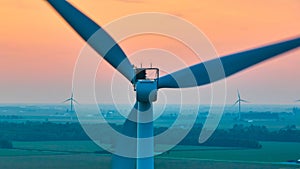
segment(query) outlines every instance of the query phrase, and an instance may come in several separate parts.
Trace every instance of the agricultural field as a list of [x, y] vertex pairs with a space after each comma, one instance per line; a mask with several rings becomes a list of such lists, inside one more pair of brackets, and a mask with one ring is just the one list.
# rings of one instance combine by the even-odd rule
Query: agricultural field
[[187, 146], [178, 146], [172, 151], [168, 154], [161, 155], [161, 157], [171, 157], [189, 159], [202, 159], [231, 161], [235, 161], [264, 162], [284, 162], [288, 160], [293, 160], [300, 159], [300, 143], [273, 142], [261, 142], [263, 148], [259, 149], [254, 149], [232, 148], [227, 148], [207, 147]]
[[[0, 157], [0, 168], [32, 169], [36, 169], [40, 168], [47, 169], [70, 169], [68, 168], [77, 169], [110, 169], [111, 163], [111, 159], [110, 155], [83, 154], [77, 154], [75, 155], [50, 155], [42, 156], [44, 155], [36, 156], [29, 156], [7, 157]], [[290, 165], [268, 164], [253, 163], [241, 162], [234, 162], [202, 160], [184, 159], [160, 158], [156, 158], [155, 163], [155, 168], [158, 169], [300, 169], [300, 167]]]
[[71, 153], [93, 153], [97, 151], [102, 151], [102, 149], [92, 141], [46, 141], [44, 142], [14, 142], [13, 144], [14, 148], [18, 149], [22, 149], [35, 151], [45, 151], [52, 152]]
[[[207, 169], [232, 168], [237, 169], [241, 168], [246, 169], [300, 169], [300, 165], [287, 165], [280, 162], [300, 158], [300, 143], [262, 142], [263, 148], [261, 149], [250, 149], [211, 147], [189, 146], [177, 146], [172, 150], [156, 157], [155, 166], [160, 169], [172, 168], [173, 169], [198, 169], [196, 168]], [[97, 169], [109, 169], [111, 161], [111, 154], [99, 154], [95, 153], [103, 150], [91, 141], [48, 141], [46, 142], [13, 142], [14, 149], [0, 149], [0, 168], [7, 168], [30, 169], [40, 168], [47, 169], [64, 169], [68, 168], [77, 169]]]

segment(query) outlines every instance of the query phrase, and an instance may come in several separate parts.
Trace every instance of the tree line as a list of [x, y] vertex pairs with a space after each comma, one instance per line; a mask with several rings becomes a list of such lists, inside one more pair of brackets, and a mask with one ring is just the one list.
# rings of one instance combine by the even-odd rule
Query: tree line
[[[196, 145], [228, 147], [262, 148], [258, 141], [268, 141], [291, 142], [300, 142], [300, 130], [297, 129], [295, 125], [290, 125], [275, 131], [271, 131], [265, 126], [257, 126], [253, 125], [247, 126], [236, 124], [230, 129], [217, 129], [209, 139], [204, 144], [199, 144], [198, 139], [203, 125], [195, 125], [184, 139], [179, 143], [182, 145]], [[79, 123], [67, 123], [37, 122], [14, 123], [8, 122], [0, 122], [0, 148], [12, 147], [11, 141], [47, 141], [90, 140], [90, 139], [84, 131]], [[154, 128], [154, 133], [158, 134], [168, 129], [164, 127]], [[122, 126], [111, 124], [111, 126], [117, 130], [121, 131]], [[103, 138], [108, 141], [111, 139], [106, 137], [110, 134], [104, 134]], [[179, 127], [175, 132], [181, 132], [178, 130], [186, 130]]]

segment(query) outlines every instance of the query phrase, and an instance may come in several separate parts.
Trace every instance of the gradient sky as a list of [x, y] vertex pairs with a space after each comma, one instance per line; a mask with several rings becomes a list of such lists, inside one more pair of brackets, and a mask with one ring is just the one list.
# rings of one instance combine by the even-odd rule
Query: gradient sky
[[[1, 23], [0, 30], [0, 103], [58, 103], [68, 97], [71, 91], [73, 70], [79, 53], [84, 44], [83, 40], [66, 24], [44, 0], [0, 0], [0, 19]], [[104, 25], [114, 20], [127, 15], [142, 12], [160, 12], [169, 13], [184, 18], [202, 30], [212, 42], [220, 56], [295, 36], [300, 34], [300, 0], [262, 0], [243, 1], [215, 0], [209, 1], [187, 0], [183, 1], [167, 0], [163, 1], [159, 0], [87, 0], [83, 1], [77, 0], [69, 0], [75, 5], [99, 24]], [[261, 64], [231, 77], [227, 80], [228, 94], [227, 104], [233, 103], [236, 97], [236, 90], [239, 89], [243, 97], [253, 103], [264, 104], [293, 104], [293, 100], [300, 99], [300, 48], [289, 53]], [[186, 62], [193, 65], [197, 62], [192, 56], [178, 49], [176, 43], [172, 45], [164, 45], [168, 40], [150, 37], [138, 38], [120, 44], [128, 55], [143, 46], [152, 47], [163, 47], [169, 50], [176, 50]], [[210, 86], [201, 87], [202, 95], [207, 95], [206, 89]]]

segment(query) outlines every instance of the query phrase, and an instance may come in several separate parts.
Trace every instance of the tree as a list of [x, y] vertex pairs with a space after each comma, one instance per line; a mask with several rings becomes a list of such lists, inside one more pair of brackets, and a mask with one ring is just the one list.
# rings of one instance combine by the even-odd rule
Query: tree
[[13, 147], [13, 145], [11, 141], [5, 140], [0, 140], [0, 148], [5, 149], [12, 149]]

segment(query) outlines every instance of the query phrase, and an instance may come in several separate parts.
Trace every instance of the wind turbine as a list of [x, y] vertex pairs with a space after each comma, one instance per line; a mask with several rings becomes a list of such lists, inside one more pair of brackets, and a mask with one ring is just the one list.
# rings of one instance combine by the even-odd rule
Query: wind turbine
[[241, 99], [240, 93], [238, 89], [237, 92], [238, 100], [237, 99], [235, 103], [234, 104], [234, 105], [238, 104], [239, 111], [239, 115], [238, 120], [241, 120], [241, 104], [242, 102], [247, 103], [249, 102], [243, 99]]
[[63, 102], [63, 103], [68, 102], [70, 102], [70, 111], [68, 112], [72, 112], [70, 113], [74, 112], [73, 106], [74, 108], [74, 103], [73, 102], [77, 103], [78, 105], [78, 103], [74, 98], [73, 93], [72, 91], [71, 97], [67, 99], [64, 101]]
[[[123, 134], [129, 137], [136, 138], [137, 142], [134, 151], [136, 151], [138, 156], [135, 158], [123, 157], [113, 154], [112, 163], [112, 169], [153, 169], [154, 167], [153, 119], [153, 114], [152, 103], [157, 100], [157, 90], [164, 88], [184, 88], [202, 86], [223, 79], [254, 65], [296, 48], [300, 46], [300, 37], [272, 44], [249, 50], [229, 55], [202, 63], [199, 63], [155, 79], [148, 79], [144, 76], [147, 69], [134, 69], [126, 55], [120, 47], [109, 34], [89, 18], [65, 0], [47, 0], [49, 3], [90, 46], [110, 64], [132, 83], [136, 92], [136, 102], [132, 110], [123, 125]], [[226, 75], [222, 76], [217, 76], [211, 79], [206, 69], [205, 65], [217, 65], [221, 61]], [[100, 33], [101, 37], [97, 42], [88, 40], [96, 33]], [[124, 147], [129, 146], [121, 141], [114, 151], [118, 151]], [[196, 82], [192, 82], [186, 79], [190, 72], [195, 78]], [[141, 154], [149, 153], [153, 154], [149, 157], [143, 158], [139, 158]], [[149, 138], [147, 142], [140, 142], [140, 138]], [[137, 119], [137, 121], [132, 121], [132, 119]], [[150, 122], [141, 122], [145, 120]], [[178, 81], [183, 82], [178, 84]]]

